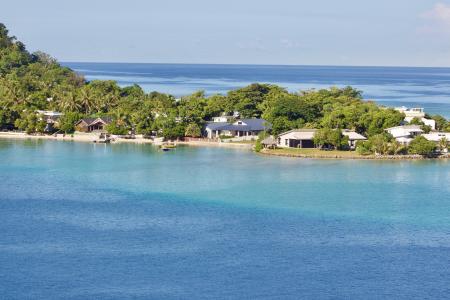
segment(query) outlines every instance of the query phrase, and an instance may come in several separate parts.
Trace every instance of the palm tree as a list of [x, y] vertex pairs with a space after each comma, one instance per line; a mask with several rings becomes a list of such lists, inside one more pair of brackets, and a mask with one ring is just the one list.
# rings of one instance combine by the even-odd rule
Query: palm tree
[[86, 114], [90, 114], [95, 104], [95, 102], [94, 97], [90, 88], [87, 85], [83, 87], [80, 92], [80, 99], [81, 99], [80, 103], [83, 109]]
[[79, 111], [81, 107], [81, 103], [79, 101], [77, 93], [74, 91], [66, 91], [60, 100], [60, 106], [63, 111], [69, 111], [74, 112]]
[[446, 137], [443, 137], [443, 138], [439, 140], [438, 146], [441, 152], [445, 152], [448, 148], [449, 142]]

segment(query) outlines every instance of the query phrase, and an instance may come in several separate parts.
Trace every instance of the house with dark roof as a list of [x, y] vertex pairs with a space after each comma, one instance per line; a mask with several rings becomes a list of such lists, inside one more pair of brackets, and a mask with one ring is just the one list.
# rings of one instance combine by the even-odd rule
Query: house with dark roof
[[246, 138], [256, 138], [260, 132], [269, 130], [273, 127], [270, 123], [262, 119], [240, 119], [232, 123], [224, 122], [211, 122], [207, 123], [205, 130], [206, 132], [206, 136], [211, 139], [218, 138], [221, 136], [228, 136], [237, 138], [239, 137]]
[[102, 132], [106, 131], [105, 127], [112, 122], [112, 118], [110, 117], [100, 117], [96, 118], [85, 118], [78, 121], [75, 125], [76, 130], [82, 132]]

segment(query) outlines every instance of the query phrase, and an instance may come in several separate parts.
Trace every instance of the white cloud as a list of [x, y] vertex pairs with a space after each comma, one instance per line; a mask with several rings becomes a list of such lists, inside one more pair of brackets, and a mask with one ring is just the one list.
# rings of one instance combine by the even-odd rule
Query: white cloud
[[450, 26], [450, 4], [440, 3], [436, 3], [432, 9], [422, 14], [423, 19], [424, 18], [446, 26]]

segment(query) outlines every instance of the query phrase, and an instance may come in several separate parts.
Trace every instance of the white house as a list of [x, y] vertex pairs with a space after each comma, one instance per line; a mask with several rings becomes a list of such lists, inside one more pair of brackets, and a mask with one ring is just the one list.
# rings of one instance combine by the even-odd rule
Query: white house
[[270, 130], [272, 125], [266, 121], [262, 119], [241, 119], [243, 120], [238, 120], [233, 123], [223, 122], [208, 122], [205, 129], [207, 137], [211, 139], [218, 138], [223, 135], [224, 136], [236, 137], [244, 139], [256, 139], [259, 133], [263, 131]]
[[[447, 146], [450, 142], [450, 132], [432, 132], [430, 133], [421, 135], [424, 137], [428, 140], [433, 142], [438, 143], [443, 140], [443, 139], [447, 141]], [[449, 149], [448, 145], [446, 148], [440, 150], [443, 151], [441, 152], [448, 153]]]
[[[314, 140], [314, 136], [318, 129], [294, 129], [279, 135], [276, 140], [277, 147], [284, 148], [315, 148]], [[350, 148], [353, 149], [356, 147], [356, 142], [359, 141], [367, 140], [365, 137], [359, 134], [354, 131], [348, 130], [343, 130], [342, 133], [343, 135], [348, 137], [349, 141], [348, 142]]]
[[63, 113], [54, 111], [36, 110], [36, 114], [40, 115], [40, 119], [45, 121], [46, 122], [46, 126], [44, 130], [47, 132], [49, 132], [53, 131], [55, 126], [58, 126], [59, 122], [58, 122], [60, 117], [64, 115]]
[[313, 142], [315, 131], [316, 133], [317, 129], [295, 129], [283, 133], [279, 135], [276, 139], [277, 147], [284, 148], [315, 148], [314, 142]]
[[404, 114], [405, 114], [404, 122], [410, 123], [414, 118], [416, 118], [422, 121], [426, 126], [430, 126], [432, 130], [436, 130], [436, 124], [435, 120], [425, 118], [425, 113], [423, 108], [408, 108], [404, 106], [395, 108], [398, 111]]
[[351, 149], [355, 149], [356, 147], [356, 143], [359, 141], [363, 141], [367, 140], [367, 138], [360, 134], [354, 131], [346, 130], [345, 129], [342, 133], [343, 135], [348, 137], [348, 142]]
[[403, 144], [409, 144], [416, 136], [420, 135], [424, 132], [423, 131], [419, 125], [401, 125], [403, 126], [399, 126], [388, 128], [385, 130], [389, 133], [399, 142]]
[[229, 123], [233, 121], [234, 119], [234, 117], [233, 116], [229, 116], [223, 115], [224, 116], [214, 117], [213, 118], [213, 122], [216, 123]]

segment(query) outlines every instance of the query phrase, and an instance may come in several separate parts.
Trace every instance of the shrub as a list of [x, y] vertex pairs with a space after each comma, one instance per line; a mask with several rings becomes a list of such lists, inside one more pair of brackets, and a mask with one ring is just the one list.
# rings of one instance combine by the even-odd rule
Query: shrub
[[185, 130], [185, 136], [192, 137], [200, 137], [201, 135], [201, 130], [199, 126], [195, 123], [192, 123], [188, 124]]
[[428, 141], [425, 137], [421, 136], [418, 136], [410, 143], [408, 148], [408, 152], [412, 154], [418, 154], [424, 156], [430, 156], [433, 154], [437, 147], [435, 143], [431, 141]]

